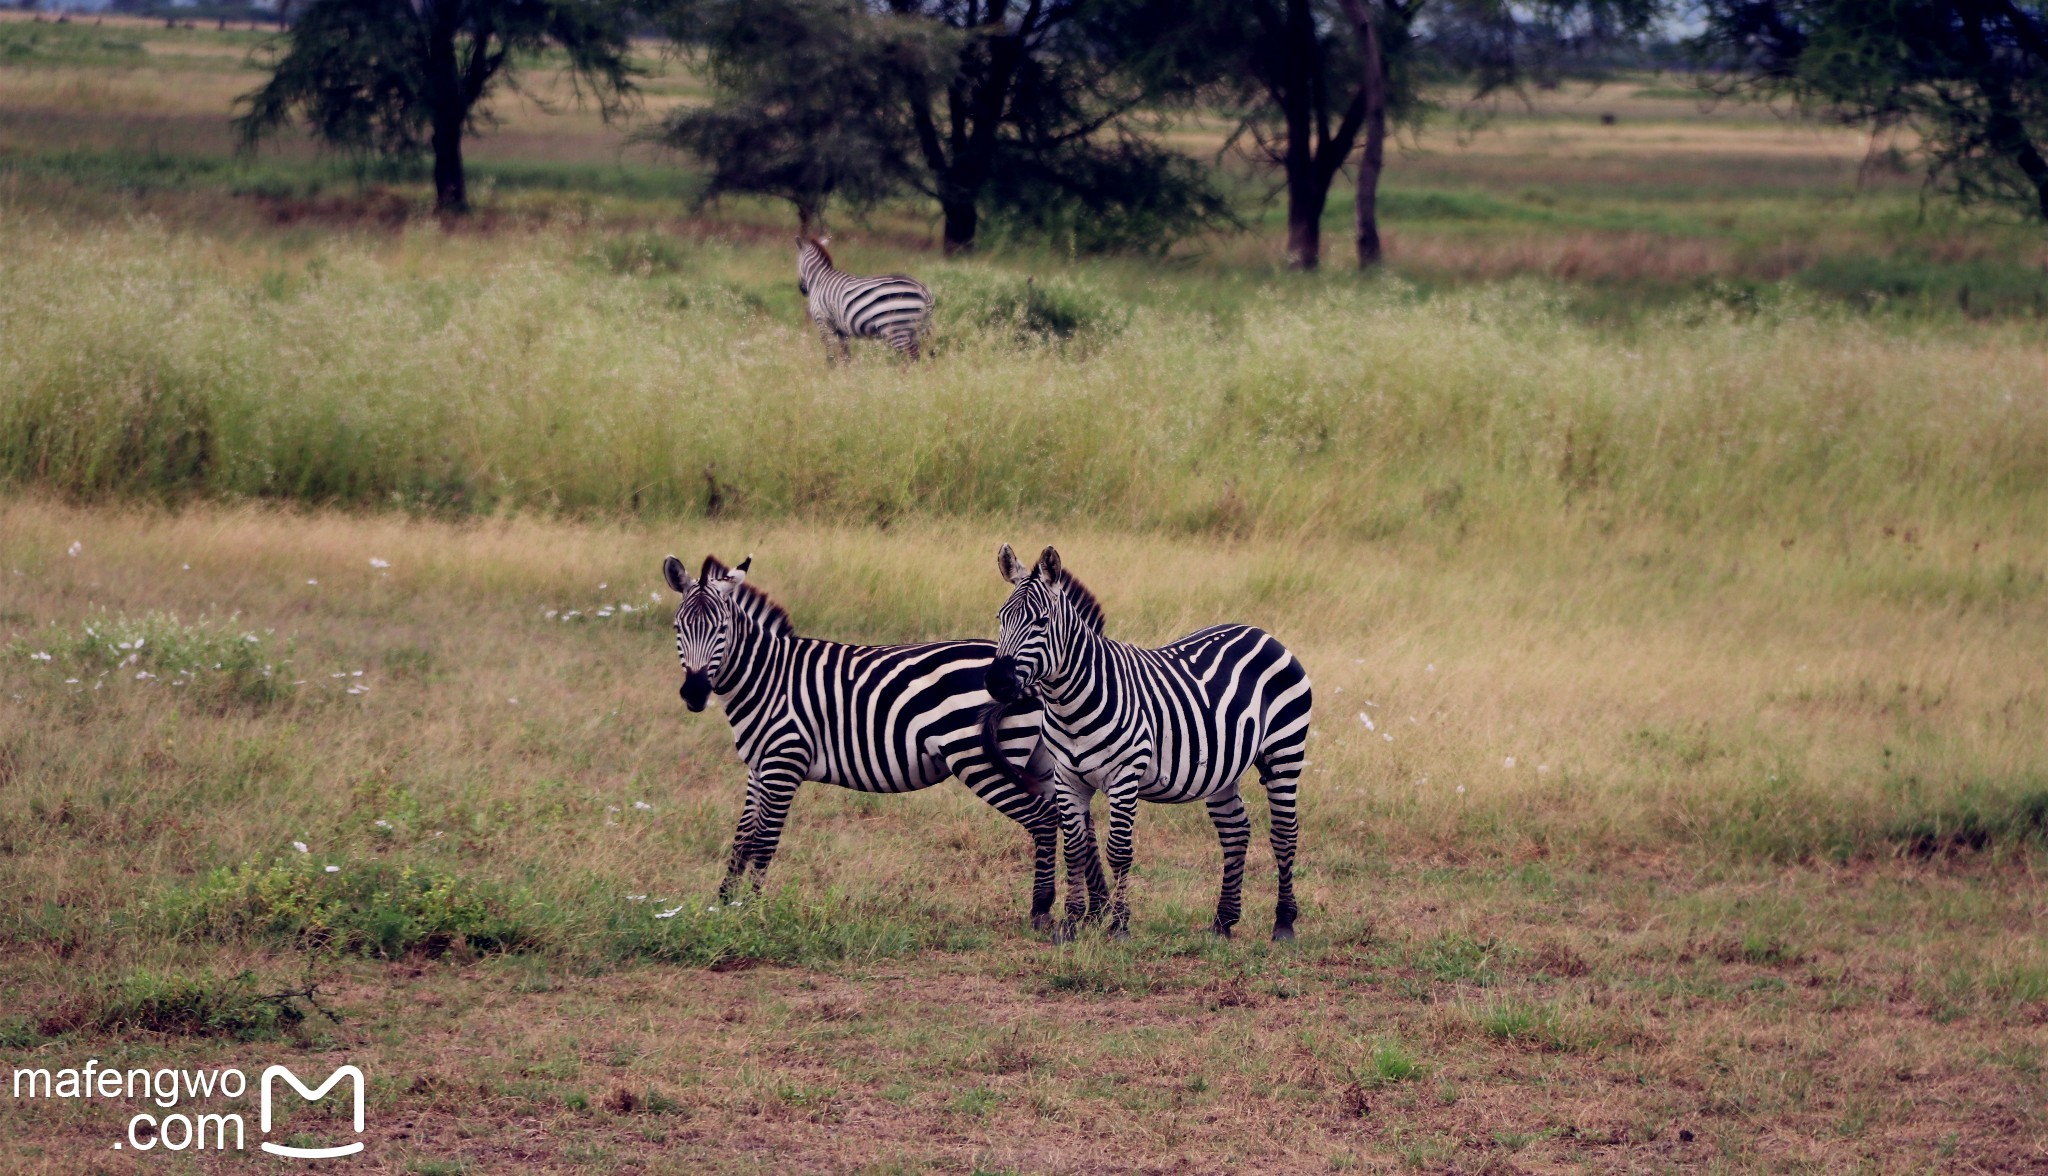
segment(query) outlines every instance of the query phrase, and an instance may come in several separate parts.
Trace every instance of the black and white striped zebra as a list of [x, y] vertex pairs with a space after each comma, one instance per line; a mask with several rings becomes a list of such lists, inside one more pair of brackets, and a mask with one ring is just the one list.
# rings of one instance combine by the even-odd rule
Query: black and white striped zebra
[[1077, 883], [1097, 852], [1088, 809], [1096, 790], [1109, 798], [1109, 931], [1118, 938], [1128, 933], [1127, 875], [1133, 858], [1133, 828], [1138, 801], [1206, 803], [1224, 853], [1224, 871], [1212, 931], [1226, 938], [1241, 914], [1241, 886], [1250, 826], [1239, 793], [1239, 778], [1255, 766], [1267, 793], [1278, 882], [1273, 939], [1291, 939], [1297, 913], [1292, 874], [1297, 840], [1296, 797], [1311, 716], [1312, 688], [1304, 667], [1274, 638], [1253, 626], [1213, 625], [1155, 650], [1105, 638], [1076, 602], [1093, 599], [1062, 567], [1058, 551], [1048, 546], [1035, 566], [1022, 564], [1006, 544], [998, 552], [998, 569], [1013, 590], [999, 612], [1000, 634], [986, 680], [991, 696], [1008, 706], [1035, 697], [1045, 708], [1044, 745], [1050, 749], [1058, 786], [1069, 875], [1067, 933], [1085, 912]]
[[822, 238], [797, 237], [798, 290], [807, 297], [807, 311], [828, 349], [828, 359], [850, 359], [849, 337], [883, 338], [898, 352], [918, 360], [923, 338], [931, 326], [933, 299], [928, 287], [905, 275], [855, 276], [836, 269]]
[[819, 781], [873, 794], [918, 791], [954, 775], [995, 809], [1027, 828], [1035, 844], [1031, 920], [1040, 930], [1051, 924], [1059, 830], [1058, 806], [1050, 797], [1050, 762], [1038, 753], [1041, 716], [1035, 704], [996, 710], [984, 686], [993, 643], [973, 640], [877, 647], [850, 645], [797, 636], [784, 610], [745, 579], [752, 557], [732, 570], [708, 557], [694, 582], [674, 555], [663, 561], [664, 579], [682, 598], [674, 615], [677, 650], [686, 677], [679, 693], [691, 711], [701, 711], [713, 693], [720, 699], [739, 754], [749, 769], [745, 798], [720, 894], [721, 903], [735, 899], [744, 880], [757, 891], [779, 843], [796, 790], [803, 781]]

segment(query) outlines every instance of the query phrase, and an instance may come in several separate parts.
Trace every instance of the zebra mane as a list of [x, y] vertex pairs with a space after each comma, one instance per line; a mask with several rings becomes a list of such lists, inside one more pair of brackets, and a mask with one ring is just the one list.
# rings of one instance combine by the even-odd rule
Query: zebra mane
[[820, 238], [812, 236], [803, 237], [804, 242], [816, 250], [823, 258], [827, 266], [836, 269], [836, 263]]
[[1062, 570], [1060, 586], [1063, 594], [1082, 619], [1083, 623], [1097, 635], [1102, 635], [1104, 628], [1104, 612], [1096, 597], [1070, 572]]
[[[765, 591], [748, 582], [741, 582], [734, 593], [734, 607], [751, 619], [763, 630], [773, 635], [794, 637], [795, 629], [785, 609], [774, 601]], [[700, 583], [707, 581], [715, 574], [723, 576], [730, 570], [713, 556], [707, 556], [699, 575]]]

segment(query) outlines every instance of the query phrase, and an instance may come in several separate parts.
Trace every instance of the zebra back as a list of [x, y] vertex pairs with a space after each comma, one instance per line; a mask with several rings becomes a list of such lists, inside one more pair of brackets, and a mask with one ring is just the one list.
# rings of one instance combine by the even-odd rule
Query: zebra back
[[914, 350], [915, 340], [930, 327], [933, 299], [928, 287], [906, 275], [856, 276], [837, 269], [822, 239], [803, 237], [798, 239], [799, 290], [807, 296], [809, 313], [815, 322], [841, 336], [884, 338], [900, 350]]

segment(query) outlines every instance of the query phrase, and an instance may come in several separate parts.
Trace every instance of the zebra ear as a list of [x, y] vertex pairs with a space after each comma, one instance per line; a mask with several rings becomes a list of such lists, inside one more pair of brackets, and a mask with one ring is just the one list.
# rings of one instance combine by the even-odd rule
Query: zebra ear
[[1009, 544], [1002, 543], [997, 553], [997, 565], [1000, 576], [1007, 582], [1013, 584], [1019, 583], [1028, 573], [1023, 567]]
[[691, 587], [691, 581], [680, 560], [675, 555], [668, 555], [663, 563], [662, 570], [665, 581], [672, 589], [680, 594], [687, 594]]
[[745, 582], [752, 558], [751, 553], [727, 575], [727, 579], [735, 587]]
[[1044, 549], [1038, 562], [1036, 570], [1039, 577], [1045, 584], [1052, 585], [1059, 583], [1063, 569], [1061, 558], [1055, 547], [1049, 545]]

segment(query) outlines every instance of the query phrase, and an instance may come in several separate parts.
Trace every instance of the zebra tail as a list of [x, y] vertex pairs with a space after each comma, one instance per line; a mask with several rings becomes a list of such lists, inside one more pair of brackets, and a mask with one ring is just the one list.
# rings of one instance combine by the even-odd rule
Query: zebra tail
[[1051, 780], [1039, 780], [1017, 769], [1009, 760], [1003, 749], [1000, 734], [1000, 721], [1011, 713], [1001, 703], [992, 702], [981, 712], [980, 737], [983, 750], [1007, 781], [1020, 790], [1042, 800], [1050, 800], [1055, 795]]

